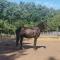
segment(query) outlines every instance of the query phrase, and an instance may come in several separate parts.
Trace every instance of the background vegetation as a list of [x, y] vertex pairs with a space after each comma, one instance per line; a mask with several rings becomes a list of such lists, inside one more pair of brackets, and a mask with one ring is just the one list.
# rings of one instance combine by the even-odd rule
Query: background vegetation
[[47, 8], [46, 6], [36, 5], [33, 3], [28, 3], [20, 2], [20, 4], [15, 3], [11, 2], [9, 2], [6, 0], [0, 0], [0, 33], [10, 34], [14, 34], [17, 27], [18, 29], [18, 27], [23, 25], [31, 27], [33, 26], [36, 26], [39, 22], [46, 21], [48, 22], [46, 22], [48, 26], [47, 27], [46, 31], [60, 31], [60, 10], [56, 10], [52, 8]]

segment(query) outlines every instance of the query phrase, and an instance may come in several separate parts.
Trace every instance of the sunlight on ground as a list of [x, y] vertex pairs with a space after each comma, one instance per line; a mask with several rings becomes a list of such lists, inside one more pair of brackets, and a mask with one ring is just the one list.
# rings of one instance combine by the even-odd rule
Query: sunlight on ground
[[[0, 48], [4, 48], [3, 51], [0, 51], [1, 52], [0, 56], [0, 60], [60, 60], [60, 36], [40, 36], [37, 41], [37, 45], [38, 49], [36, 50], [33, 49], [33, 47], [34, 39], [28, 39], [24, 38], [24, 45], [23, 43], [24, 47], [24, 50], [23, 50], [18, 49], [17, 51], [15, 45], [14, 47], [15, 44], [16, 43], [11, 40], [12, 44], [11, 42], [12, 45], [4, 46], [6, 45], [2, 46], [1, 44]], [[5, 43], [7, 43], [6, 41]], [[3, 42], [3, 44], [4, 44], [4, 43]], [[44, 49], [44, 47], [45, 47], [45, 48]], [[8, 48], [8, 49], [7, 50], [7, 48]], [[5, 50], [4, 51], [4, 49], [5, 49]]]

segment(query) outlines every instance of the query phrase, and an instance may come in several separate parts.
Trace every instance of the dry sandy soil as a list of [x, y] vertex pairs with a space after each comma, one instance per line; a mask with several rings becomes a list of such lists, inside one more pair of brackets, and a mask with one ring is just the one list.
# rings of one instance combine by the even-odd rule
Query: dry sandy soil
[[[23, 44], [24, 48], [23, 50], [20, 50], [18, 46], [18, 48], [15, 47], [15, 41], [11, 40], [6, 42], [7, 41], [1, 42], [0, 43], [0, 60], [60, 60], [60, 37], [59, 36], [57, 37], [52, 37], [46, 36], [44, 37], [39, 37], [37, 41], [37, 50], [34, 50], [33, 47], [33, 41], [35, 40], [31, 39], [25, 39]], [[9, 43], [8, 44], [8, 42], [9, 42]]]

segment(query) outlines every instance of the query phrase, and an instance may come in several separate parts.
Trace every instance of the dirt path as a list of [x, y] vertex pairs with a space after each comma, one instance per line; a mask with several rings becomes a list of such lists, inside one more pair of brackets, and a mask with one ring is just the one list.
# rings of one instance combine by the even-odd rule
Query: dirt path
[[[21, 50], [17, 49], [16, 51], [15, 46], [11, 45], [13, 46], [11, 46], [6, 47], [5, 45], [5, 50], [1, 50], [0, 53], [0, 60], [60, 60], [60, 37], [52, 38], [42, 38], [42, 37], [38, 39], [37, 44], [38, 49], [36, 50], [33, 49], [33, 40], [31, 39], [27, 40], [29, 41], [25, 40], [24, 43], [24, 50]], [[1, 49], [1, 45], [0, 47]], [[13, 44], [13, 43], [12, 42], [12, 44]], [[45, 47], [45, 48], [44, 49], [44, 47]]]

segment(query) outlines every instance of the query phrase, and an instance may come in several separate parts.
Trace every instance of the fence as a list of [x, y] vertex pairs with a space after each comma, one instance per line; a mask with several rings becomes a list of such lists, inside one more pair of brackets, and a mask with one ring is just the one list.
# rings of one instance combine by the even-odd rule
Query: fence
[[53, 32], [42, 32], [41, 35], [45, 35], [54, 36], [60, 36], [60, 32], [55, 32], [57, 31]]
[[0, 40], [6, 40], [15, 39], [15, 35], [4, 34], [0, 34]]
[[[56, 37], [60, 36], [60, 32], [42, 32], [40, 36], [43, 37]], [[11, 39], [15, 39], [15, 35], [11, 35], [4, 34], [0, 35], [0, 40], [4, 40], [3, 39], [7, 40]]]

